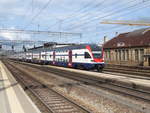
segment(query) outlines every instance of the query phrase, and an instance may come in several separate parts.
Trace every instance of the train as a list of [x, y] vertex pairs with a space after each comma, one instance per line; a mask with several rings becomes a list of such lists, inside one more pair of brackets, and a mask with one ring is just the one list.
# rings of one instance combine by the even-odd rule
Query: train
[[47, 64], [59, 66], [75, 68], [90, 70], [95, 69], [98, 71], [102, 71], [105, 65], [104, 60], [104, 53], [103, 48], [95, 44], [75, 44], [71, 45], [55, 45], [48, 47], [43, 47], [45, 46], [29, 49], [25, 52], [19, 52], [12, 55], [9, 57], [12, 59], [28, 62], [32, 63]]

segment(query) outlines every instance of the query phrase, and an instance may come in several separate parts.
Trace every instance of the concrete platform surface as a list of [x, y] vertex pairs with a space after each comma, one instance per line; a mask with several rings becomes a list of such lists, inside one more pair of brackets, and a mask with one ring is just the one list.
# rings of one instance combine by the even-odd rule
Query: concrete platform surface
[[42, 113], [39, 110], [31, 100], [26, 94], [24, 91], [12, 75], [2, 62], [0, 60], [0, 113]]

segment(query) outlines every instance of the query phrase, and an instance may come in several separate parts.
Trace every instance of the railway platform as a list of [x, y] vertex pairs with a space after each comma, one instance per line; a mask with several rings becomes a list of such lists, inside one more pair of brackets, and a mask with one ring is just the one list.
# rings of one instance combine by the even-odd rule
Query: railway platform
[[0, 113], [42, 113], [39, 110], [26, 94], [24, 91], [12, 75], [2, 62], [0, 60]]

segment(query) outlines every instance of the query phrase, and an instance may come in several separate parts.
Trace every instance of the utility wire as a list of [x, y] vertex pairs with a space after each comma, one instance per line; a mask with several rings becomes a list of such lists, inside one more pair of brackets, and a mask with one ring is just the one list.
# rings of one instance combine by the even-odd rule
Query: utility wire
[[27, 6], [27, 10], [26, 10], [24, 15], [22, 16], [25, 20], [29, 14], [32, 7], [32, 2], [33, 1], [29, 2]]
[[[119, 14], [120, 15], [125, 15], [126, 13], [126, 15], [138, 10], [141, 10], [142, 9], [150, 6], [149, 4], [143, 4], [147, 6], [142, 7], [139, 8], [138, 6], [136, 9], [132, 9], [132, 11], [127, 12]], [[87, 24], [89, 25], [87, 26], [88, 25], [79, 27], [84, 29], [86, 27], [92, 27], [93, 25], [93, 27], [97, 25], [98, 24], [91, 25]], [[99, 20], [98, 23], [99, 25]], [[117, 18], [117, 17], [116, 16], [116, 18]], [[75, 29], [76, 29], [76, 28], [75, 27]]]
[[[89, 8], [93, 8], [96, 9], [98, 6], [102, 5], [104, 3], [104, 1], [106, 1], [106, 0], [103, 0], [103, 1], [97, 4], [94, 5], [94, 6], [91, 6], [91, 3], [93, 3], [94, 1], [91, 2], [91, 3], [89, 3], [89, 7], [86, 7], [86, 9], [88, 9], [88, 10], [84, 10], [85, 8], [84, 6], [83, 9], [81, 8], [82, 10], [79, 10], [82, 11], [80, 13], [83, 12], [84, 13], [84, 12], [87, 12], [86, 14], [90, 14], [90, 12], [87, 12], [89, 10]], [[69, 22], [66, 21], [71, 21], [72, 19], [77, 19], [72, 17], [76, 17], [78, 15], [79, 17], [80, 15], [76, 14], [74, 15], [73, 13], [72, 16], [69, 16], [64, 19], [63, 19], [63, 22], [67, 23], [68, 24]], [[55, 23], [56, 23], [48, 27], [49, 30], [50, 28], [55, 27], [58, 24], [58, 22]], [[81, 16], [84, 16], [84, 15], [81, 15]], [[83, 11], [85, 11], [83, 12]], [[69, 18], [67, 19], [67, 18]], [[118, 0], [117, 1], [118, 1]], [[75, 13], [75, 12], [74, 12]], [[78, 12], [79, 13], [79, 12]], [[71, 19], [71, 20], [70, 19]]]
[[[98, 10], [97, 10], [102, 12], [103, 10], [108, 9], [111, 7], [109, 5], [112, 5], [112, 2], [106, 5], [110, 7], [106, 7], [106, 6], [100, 7], [99, 5], [101, 5], [104, 4], [105, 1], [102, 2], [97, 4], [96, 4], [96, 7], [94, 9]], [[91, 14], [90, 12], [93, 12], [91, 10], [88, 12], [81, 15], [78, 15], [78, 17], [79, 19], [83, 19], [84, 18], [86, 19], [87, 16], [87, 19], [90, 18], [88, 16], [95, 16], [95, 15], [90, 15]], [[120, 2], [117, 0], [115, 2], [117, 2], [117, 4], [114, 3], [113, 7], [115, 10], [116, 8], [114, 8], [114, 6], [116, 6], [117, 5], [117, 8], [119, 3], [121, 3], [120, 5], [122, 4], [122, 2]], [[135, 0], [132, 0], [132, 1], [128, 2], [128, 4], [132, 2], [135, 2]], [[74, 18], [69, 21], [73, 20], [73, 19], [77, 19], [77, 18]], [[123, 4], [123, 7], [125, 4]], [[97, 13], [97, 16], [99, 13]], [[68, 24], [68, 21], [67, 24]], [[118, 2], [119, 2], [119, 3]], [[127, 3], [126, 3], [127, 4]], [[112, 10], [112, 9], [111, 10]]]
[[[96, 20], [100, 19], [98, 20], [105, 18], [116, 14], [121, 12], [122, 11], [127, 10], [133, 7], [135, 7], [139, 5], [142, 5], [140, 4], [144, 2], [139, 2], [141, 3], [138, 3], [134, 5], [121, 9], [118, 10], [114, 12], [111, 12], [111, 13], [104, 16], [98, 16], [89, 20], [85, 22], [75, 26], [69, 29], [73, 29], [79, 27], [80, 27], [80, 26], [92, 21]], [[145, 3], [149, 1], [150, 0], [148, 0], [143, 3]]]
[[[94, 17], [95, 15], [90, 15], [90, 12], [92, 12], [92, 11], [88, 12], [81, 15], [78, 15], [78, 19], [79, 19], [79, 21], [83, 21], [83, 20], [86, 20], [89, 19], [89, 17], [88, 16], [93, 16]], [[110, 9], [110, 7], [108, 8], [107, 7], [104, 7], [104, 8], [100, 7], [99, 5], [101, 5], [104, 4], [104, 1], [100, 2], [101, 3], [95, 4], [96, 7], [94, 8], [94, 11], [96, 9], [96, 10], [99, 10], [101, 11], [106, 9]], [[70, 23], [70, 22], [66, 22], [68, 20], [68, 21], [70, 20], [71, 21], [71, 20], [75, 20], [76, 19], [77, 20], [77, 18], [75, 17], [70, 19], [70, 18], [66, 20], [64, 20], [65, 21], [64, 25], [65, 24], [64, 27], [67, 23], [69, 26], [73, 26], [75, 23], [72, 24], [72, 22]], [[113, 6], [118, 6], [118, 2], [120, 3], [122, 3], [117, 0], [115, 2], [117, 2], [117, 4], [114, 3], [114, 5]], [[135, 2], [135, 0], [132, 0], [132, 1], [128, 2], [128, 4], [132, 2]], [[112, 4], [112, 2], [106, 5], [108, 6]], [[125, 4], [123, 4], [123, 7]], [[114, 9], [117, 9], [113, 7]], [[97, 13], [97, 15], [100, 15]], [[71, 23], [72, 25], [70, 25]], [[122, 4], [119, 4], [122, 5]], [[84, 18], [86, 18], [84, 19]], [[81, 20], [81, 19], [83, 19]], [[127, 3], [126, 3], [127, 4]], [[121, 6], [120, 7], [121, 7]], [[112, 10], [112, 9], [111, 9]], [[91, 18], [91, 17], [90, 18]]]
[[[77, 14], [75, 15], [74, 13], [86, 11], [85, 9], [89, 9], [89, 6], [91, 6], [91, 4], [95, 1], [97, 0], [92, 1], [94, 0], [91, 1], [85, 5], [83, 5], [85, 6], [77, 10], [68, 16], [63, 19], [64, 22], [67, 18], [73, 18], [71, 17], [77, 16]], [[47, 30], [48, 29], [50, 29], [52, 27], [57, 25], [58, 23], [57, 21], [55, 24], [48, 26]]]
[[53, 0], [48, 0], [48, 1], [41, 9], [36, 15], [34, 15], [29, 23], [30, 24], [28, 24], [23, 28], [25, 29], [29, 27], [29, 25], [31, 25], [34, 20], [38, 18], [37, 17], [44, 11], [42, 10], [45, 10], [52, 1]]
[[[111, 16], [112, 16], [116, 14], [121, 12], [122, 11], [132, 8], [134, 6], [135, 8], [135, 6], [140, 4], [139, 2], [138, 4], [127, 7], [122, 8], [118, 10], [116, 10], [113, 12], [107, 13], [109, 14], [105, 13], [107, 14], [103, 16], [97, 16], [93, 18], [90, 17], [85, 20], [88, 20], [82, 23], [79, 23], [79, 24], [71, 28], [77, 28], [78, 26], [81, 27], [79, 26], [86, 23], [90, 24], [88, 23], [95, 22], [92, 20], [97, 20]], [[82, 19], [82, 21], [83, 21], [83, 20]]]
[[[84, 20], [91, 19], [89, 18], [94, 17], [100, 14], [101, 14], [101, 13], [97, 13], [97, 15], [94, 14], [94, 12], [92, 16], [89, 11], [88, 13], [86, 13], [78, 18], [80, 18], [80, 19]], [[105, 9], [109, 9], [109, 6], [108, 8], [106, 7], [102, 8], [98, 6], [99, 7], [94, 7], [99, 9], [96, 9], [99, 11], [100, 9], [100, 12], [102, 12], [104, 10], [105, 12]], [[120, 1], [118, 4], [114, 4], [112, 8], [115, 9], [117, 9], [119, 4], [119, 3], [121, 3]], [[120, 4], [123, 6], [127, 4], [129, 4], [136, 1], [137, 0], [133, 0], [129, 2], [124, 4]], [[113, 5], [111, 3], [106, 6], [111, 5]], [[117, 6], [117, 8], [113, 7], [116, 6]], [[110, 10], [112, 10], [111, 8]], [[116, 0], [116, 2], [117, 2], [117, 1]], [[121, 7], [121, 6], [120, 5], [120, 7]], [[92, 12], [92, 11], [91, 10], [91, 12]]]
[[77, 10], [67, 17], [64, 19], [69, 18], [71, 18], [75, 16], [76, 16], [78, 15], [73, 13], [77, 13], [85, 11], [89, 8], [90, 5], [91, 7], [91, 4], [94, 4], [92, 3], [98, 0], [93, 0], [95, 1], [91, 0], [92, 1], [88, 3], [83, 7]]
[[[79, 16], [84, 16], [85, 12], [87, 12], [87, 14], [89, 14], [89, 11], [91, 8], [96, 9], [97, 7], [100, 7], [100, 5], [102, 5], [103, 3], [106, 2], [106, 0], [104, 0], [96, 4], [93, 6], [87, 8], [87, 10], [84, 10], [82, 12], [77, 12], [77, 14], [75, 14], [70, 17], [67, 17], [64, 21], [71, 21], [72, 19], [75, 19], [76, 17], [79, 17]], [[92, 3], [95, 1], [92, 1]], [[89, 4], [90, 6], [91, 4]], [[80, 15], [79, 13], [81, 13]], [[68, 19], [67, 19], [68, 18]], [[70, 19], [71, 19], [71, 20]]]

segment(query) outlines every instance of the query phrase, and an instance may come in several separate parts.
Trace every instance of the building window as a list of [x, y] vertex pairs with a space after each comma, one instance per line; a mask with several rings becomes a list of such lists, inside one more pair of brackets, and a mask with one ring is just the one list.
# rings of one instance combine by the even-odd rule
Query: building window
[[87, 58], [91, 58], [90, 54], [87, 52], [85, 52], [84, 57]]
[[131, 48], [130, 52], [130, 56], [132, 62], [133, 60], [133, 50]]
[[107, 53], [107, 51], [105, 51], [105, 58], [107, 59], [108, 58]]
[[135, 61], [138, 61], [139, 59], [139, 54], [138, 49], [135, 49]]
[[126, 59], [128, 62], [129, 58], [129, 50], [126, 50]]
[[116, 56], [116, 62], [118, 59], [118, 52], [119, 51], [115, 50]]
[[125, 50], [122, 50], [122, 60], [125, 61]]
[[109, 49], [108, 54], [108, 59], [111, 60], [111, 53]]
[[118, 51], [119, 57], [120, 62], [121, 60], [121, 50]]
[[144, 49], [140, 49], [140, 57], [141, 61], [144, 61]]

